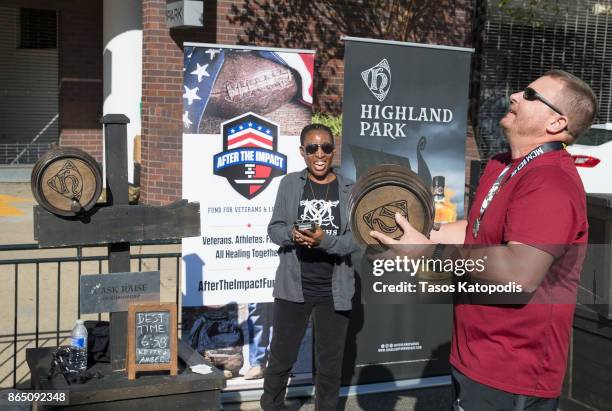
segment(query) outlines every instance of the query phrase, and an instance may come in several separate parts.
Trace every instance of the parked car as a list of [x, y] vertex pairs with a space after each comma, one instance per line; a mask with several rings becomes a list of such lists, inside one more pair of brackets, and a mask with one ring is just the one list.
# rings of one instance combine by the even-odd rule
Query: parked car
[[587, 193], [612, 193], [612, 123], [594, 125], [587, 131], [583, 135], [579, 137], [575, 144], [568, 146], [567, 150], [572, 156]]

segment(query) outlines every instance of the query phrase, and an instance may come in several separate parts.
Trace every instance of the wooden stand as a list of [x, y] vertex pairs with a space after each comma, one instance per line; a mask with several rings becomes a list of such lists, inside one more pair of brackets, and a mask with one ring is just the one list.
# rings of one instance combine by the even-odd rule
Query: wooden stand
[[[123, 273], [130, 272], [130, 241], [177, 239], [200, 235], [199, 203], [188, 203], [186, 199], [164, 207], [140, 205], [130, 205], [128, 200], [127, 143], [127, 124], [130, 120], [123, 114], [108, 114], [103, 117], [102, 122], [105, 126], [106, 189], [107, 204], [95, 206], [86, 213], [71, 217], [62, 217], [51, 213], [38, 206], [34, 208], [34, 236], [41, 246], [52, 247], [100, 244], [108, 246], [109, 273]], [[127, 312], [111, 312], [110, 317], [110, 348], [111, 366], [113, 370], [125, 370]]]
[[[35, 236], [41, 246], [57, 247], [71, 245], [105, 244], [108, 248], [109, 272], [114, 273], [130, 273], [130, 241], [173, 239], [200, 235], [199, 204], [183, 201], [164, 207], [129, 205], [128, 200], [127, 159], [127, 117], [120, 114], [108, 114], [102, 120], [105, 130], [106, 182], [107, 204], [93, 206], [91, 210], [72, 217], [62, 217], [36, 207], [34, 213], [34, 224]], [[176, 305], [172, 305], [170, 325], [172, 341], [174, 345], [171, 365], [167, 368], [172, 375], [147, 375], [133, 381], [129, 381], [124, 371], [126, 364], [126, 351], [127, 312], [112, 312], [110, 316], [110, 364], [103, 363], [93, 365], [88, 371], [101, 373], [103, 378], [90, 380], [83, 384], [68, 385], [63, 375], [59, 374], [48, 381], [47, 376], [51, 366], [53, 347], [26, 350], [26, 358], [31, 374], [32, 388], [42, 390], [66, 390], [69, 395], [69, 405], [53, 409], [63, 409], [96, 411], [145, 409], [149, 411], [175, 409], [206, 409], [215, 410], [219, 408], [219, 390], [225, 386], [223, 376], [217, 369], [208, 375], [201, 375], [190, 372], [189, 366], [204, 362], [202, 358], [184, 343], [178, 343], [178, 354], [183, 360], [177, 368], [177, 348]]]

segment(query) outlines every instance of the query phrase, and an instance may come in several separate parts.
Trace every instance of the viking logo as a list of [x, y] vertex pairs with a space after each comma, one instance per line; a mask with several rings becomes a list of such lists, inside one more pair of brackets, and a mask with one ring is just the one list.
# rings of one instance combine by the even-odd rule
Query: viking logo
[[389, 91], [391, 82], [391, 73], [389, 64], [387, 60], [383, 59], [376, 65], [362, 72], [361, 73], [362, 78], [368, 88], [377, 99], [381, 103], [386, 97]]
[[223, 151], [215, 155], [213, 163], [214, 174], [227, 178], [228, 181], [237, 192], [249, 200], [261, 193], [267, 187], [274, 177], [286, 174], [287, 170], [287, 161], [286, 156], [276, 151], [279, 131], [278, 125], [253, 113], [247, 113], [222, 123], [221, 129], [223, 138]]
[[363, 219], [370, 229], [378, 231], [387, 235], [395, 239], [399, 239], [403, 233], [401, 229], [397, 224], [395, 220], [395, 213], [398, 212], [409, 221], [407, 201], [403, 200], [395, 201], [381, 206], [364, 214]]
[[47, 181], [47, 185], [66, 198], [78, 200], [80, 199], [83, 191], [83, 186], [82, 177], [78, 170], [70, 160], [67, 160], [60, 170], [52, 178]]

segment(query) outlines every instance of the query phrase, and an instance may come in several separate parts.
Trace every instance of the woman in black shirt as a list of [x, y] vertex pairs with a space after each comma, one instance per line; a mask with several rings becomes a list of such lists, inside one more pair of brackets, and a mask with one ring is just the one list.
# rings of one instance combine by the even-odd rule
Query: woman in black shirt
[[[268, 227], [268, 232], [272, 241], [279, 245], [280, 263], [277, 272], [274, 290], [274, 322], [269, 361], [264, 374], [264, 392], [260, 400], [263, 410], [284, 409], [284, 401], [289, 373], [296, 359], [309, 319], [312, 315], [315, 344], [315, 405], [317, 410], [335, 410], [337, 404], [344, 347], [350, 312], [350, 301], [354, 292], [354, 274], [349, 254], [356, 249], [349, 228], [346, 204], [351, 183], [333, 171], [331, 166], [335, 149], [331, 130], [324, 125], [312, 124], [302, 129], [300, 152], [306, 162], [306, 171], [288, 174], [280, 184], [273, 215]], [[315, 230], [299, 230], [294, 227], [295, 220], [315, 222]]]

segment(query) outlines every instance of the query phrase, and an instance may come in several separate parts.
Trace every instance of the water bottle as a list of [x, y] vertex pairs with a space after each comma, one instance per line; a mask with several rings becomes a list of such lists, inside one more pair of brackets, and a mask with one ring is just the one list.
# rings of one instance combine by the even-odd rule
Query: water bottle
[[71, 335], [71, 346], [69, 363], [70, 371], [79, 372], [87, 369], [87, 336], [88, 338], [87, 330], [84, 324], [83, 320], [77, 320]]

